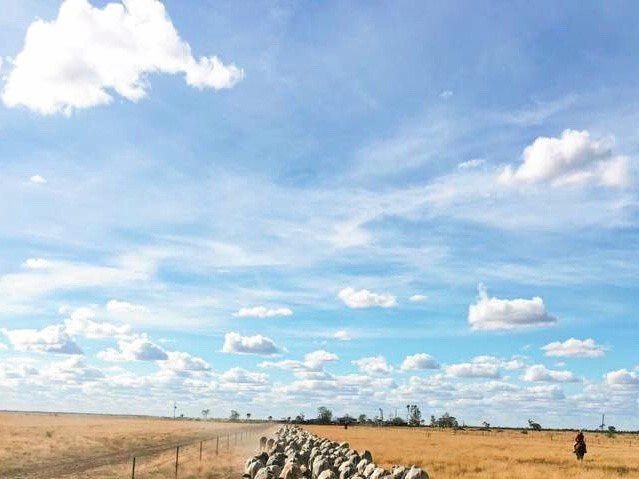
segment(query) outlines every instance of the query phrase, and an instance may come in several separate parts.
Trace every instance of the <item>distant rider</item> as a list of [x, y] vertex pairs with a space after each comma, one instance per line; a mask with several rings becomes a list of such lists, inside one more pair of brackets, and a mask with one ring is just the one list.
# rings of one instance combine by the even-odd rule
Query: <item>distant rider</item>
[[585, 439], [584, 435], [582, 430], [579, 430], [575, 438], [574, 449], [573, 447], [574, 452], [579, 460], [583, 460], [583, 458], [587, 451]]

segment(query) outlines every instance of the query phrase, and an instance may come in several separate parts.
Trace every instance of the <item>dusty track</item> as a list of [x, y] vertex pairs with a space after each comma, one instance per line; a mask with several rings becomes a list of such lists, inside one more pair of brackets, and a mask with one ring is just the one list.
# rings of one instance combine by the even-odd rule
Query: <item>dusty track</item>
[[[72, 458], [61, 460], [44, 461], [36, 465], [1, 472], [0, 479], [55, 479], [82, 474], [81, 477], [90, 478], [90, 471], [107, 466], [116, 466], [130, 463], [134, 456], [139, 458], [151, 456], [175, 450], [177, 446], [186, 447], [197, 444], [201, 441], [214, 441], [220, 437], [220, 450], [226, 450], [227, 435], [231, 449], [239, 447], [247, 448], [257, 443], [257, 437], [273, 427], [269, 425], [260, 425], [252, 427], [240, 427], [236, 429], [226, 429], [204, 435], [195, 435], [184, 441], [176, 442], [175, 441], [156, 444], [146, 447], [138, 448], [134, 450], [120, 451], [106, 454], [94, 455], [84, 458]], [[236, 443], [235, 434], [238, 434]], [[239, 433], [245, 433], [242, 437]]]

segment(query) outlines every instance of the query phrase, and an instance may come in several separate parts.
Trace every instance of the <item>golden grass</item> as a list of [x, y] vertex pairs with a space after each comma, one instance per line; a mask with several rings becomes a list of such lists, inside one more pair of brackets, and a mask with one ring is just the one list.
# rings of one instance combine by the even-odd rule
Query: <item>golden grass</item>
[[[140, 454], [136, 462], [136, 478], [157, 478], [174, 477], [175, 449], [170, 447], [176, 444], [190, 443], [220, 435], [219, 455], [215, 454], [215, 439], [203, 442], [203, 459], [201, 467], [199, 461], [199, 443], [180, 449], [180, 479], [186, 479], [191, 477], [220, 478], [236, 475], [246, 457], [254, 450], [257, 443], [256, 433], [268, 426], [257, 424], [243, 424], [208, 421], [188, 421], [154, 418], [35, 413], [0, 413], [0, 477], [14, 477], [40, 479], [59, 477], [80, 478], [119, 478], [131, 476], [131, 452], [136, 451]], [[225, 435], [231, 434], [228, 444]], [[240, 431], [236, 442], [234, 434]]]
[[432, 479], [580, 479], [639, 478], [639, 437], [627, 435], [608, 436], [600, 434], [586, 434], [588, 453], [583, 463], [578, 462], [572, 452], [574, 433], [560, 432], [530, 432], [524, 435], [519, 431], [460, 431], [401, 428], [382, 428], [359, 426], [351, 427], [347, 430], [336, 426], [307, 426], [308, 431], [335, 441], [347, 441], [355, 449], [370, 449], [375, 462], [385, 467], [396, 464], [417, 465], [425, 469]]

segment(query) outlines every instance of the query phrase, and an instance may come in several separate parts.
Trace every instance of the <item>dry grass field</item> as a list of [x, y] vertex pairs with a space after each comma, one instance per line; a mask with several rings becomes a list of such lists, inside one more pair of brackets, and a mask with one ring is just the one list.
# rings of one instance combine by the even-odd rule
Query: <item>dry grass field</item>
[[476, 431], [448, 431], [400, 428], [351, 427], [347, 430], [336, 426], [307, 426], [308, 431], [338, 441], [347, 441], [356, 449], [368, 449], [372, 452], [374, 461], [383, 466], [398, 464], [414, 464], [423, 467], [433, 479], [576, 479], [639, 478], [639, 437], [626, 435], [612, 437], [596, 434], [586, 434], [588, 453], [582, 465], [578, 462], [572, 452], [573, 433], [543, 432], [523, 434], [519, 431], [488, 432]]
[[[235, 477], [248, 454], [254, 451], [257, 440], [256, 434], [263, 434], [266, 425], [173, 420], [149, 418], [35, 413], [0, 413], [0, 478], [49, 479], [60, 477], [105, 479], [131, 477], [131, 455], [136, 454], [136, 478], [174, 478], [175, 444], [197, 443], [180, 450], [180, 479]], [[199, 460], [199, 440], [211, 439], [203, 443], [202, 464]], [[216, 435], [220, 435], [219, 454], [216, 454]]]

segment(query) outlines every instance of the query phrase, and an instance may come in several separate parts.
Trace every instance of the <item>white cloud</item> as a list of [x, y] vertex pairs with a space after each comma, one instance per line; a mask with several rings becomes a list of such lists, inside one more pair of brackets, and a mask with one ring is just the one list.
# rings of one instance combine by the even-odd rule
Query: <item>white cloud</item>
[[362, 373], [373, 376], [383, 376], [391, 374], [393, 370], [393, 368], [387, 361], [385, 357], [380, 355], [375, 357], [366, 357], [356, 360], [351, 361]]
[[340, 359], [336, 354], [323, 350], [318, 350], [306, 354], [304, 358], [304, 363], [309, 369], [318, 370], [322, 369], [326, 363], [337, 361]]
[[269, 308], [262, 306], [257, 306], [251, 307], [242, 308], [233, 315], [239, 317], [252, 317], [265, 318], [287, 316], [291, 316], [294, 312], [290, 309], [285, 307], [279, 308]]
[[622, 156], [614, 156], [612, 152], [612, 142], [608, 140], [593, 140], [588, 131], [567, 130], [563, 131], [560, 138], [544, 137], [539, 137], [530, 145], [525, 148], [521, 164], [515, 168], [509, 164], [501, 173], [498, 180], [502, 183], [508, 185], [547, 183], [555, 186], [584, 184], [591, 183], [612, 187], [621, 187], [627, 185], [629, 180], [630, 166], [629, 158]]
[[126, 283], [149, 279], [154, 270], [156, 264], [127, 261], [127, 258], [120, 258], [116, 264], [107, 266], [37, 258], [29, 258], [22, 266], [27, 270], [16, 273], [11, 273], [0, 276], [0, 297], [9, 297], [23, 300], [44, 295], [53, 291], [83, 288], [102, 287], [113, 285], [121, 286]]
[[475, 169], [485, 164], [485, 160], [483, 159], [476, 158], [469, 160], [465, 161], [458, 164], [458, 169], [463, 170]]
[[619, 369], [621, 370], [612, 371], [606, 374], [605, 379], [607, 384], [611, 386], [630, 387], [639, 386], [639, 374], [629, 371], [626, 369]]
[[409, 301], [417, 303], [426, 301], [428, 298], [428, 296], [426, 295], [420, 294], [416, 294], [411, 296], [410, 295]]
[[211, 368], [209, 364], [203, 359], [192, 355], [186, 352], [173, 351], [166, 353], [167, 357], [165, 360], [161, 360], [160, 363], [161, 367], [167, 370], [176, 372], [193, 371], [209, 371]]
[[453, 96], [453, 91], [449, 90], [442, 90], [444, 91], [440, 92], [439, 97], [443, 99], [447, 99]]
[[474, 362], [453, 364], [445, 367], [446, 373], [450, 376], [461, 378], [489, 378], [496, 379], [500, 377], [500, 369], [499, 364], [495, 362], [473, 361]]
[[269, 361], [262, 362], [259, 366], [265, 368], [276, 368], [294, 371], [297, 377], [302, 377], [306, 379], [317, 379], [326, 378], [327, 374], [323, 369], [328, 363], [338, 361], [339, 357], [335, 354], [324, 350], [318, 350], [306, 354], [303, 361], [295, 360], [284, 360], [275, 362]]
[[525, 327], [540, 326], [548, 326], [557, 322], [556, 318], [547, 313], [543, 300], [539, 297], [534, 297], [530, 299], [501, 299], [489, 297], [487, 291], [483, 285], [478, 285], [479, 297], [477, 303], [469, 305], [468, 321], [472, 329], [481, 330], [507, 330]]
[[35, 184], [46, 184], [47, 182], [46, 178], [40, 175], [34, 175], [29, 178], [29, 182]]
[[405, 371], [414, 370], [418, 370], [439, 369], [440, 365], [438, 363], [431, 355], [424, 353], [419, 353], [407, 356], [404, 360], [400, 368]]
[[82, 350], [71, 338], [63, 325], [50, 325], [40, 330], [28, 329], [18, 329], [14, 330], [2, 329], [2, 333], [6, 336], [16, 351], [49, 353], [70, 354], [83, 354]]
[[105, 361], [163, 361], [169, 359], [168, 354], [159, 346], [150, 341], [144, 334], [137, 337], [129, 339], [122, 339], [118, 341], [118, 349], [110, 348], [98, 353], [98, 357]]
[[603, 346], [599, 345], [591, 338], [583, 340], [572, 338], [570, 338], [563, 342], [553, 342], [546, 345], [541, 348], [545, 353], [546, 356], [555, 357], [574, 357], [591, 358], [602, 357], [605, 353], [605, 349]]
[[183, 74], [188, 85], [201, 89], [208, 88], [218, 89], [233, 87], [243, 76], [243, 71], [232, 65], [225, 65], [215, 56], [194, 58], [188, 43], [181, 39], [160, 0], [124, 0], [107, 4], [103, 9], [94, 7], [85, 0], [65, 0], [60, 7], [57, 18], [52, 21], [36, 20], [29, 26], [22, 51], [16, 56], [2, 93], [2, 100], [8, 108], [22, 105], [41, 114], [71, 113], [73, 110], [108, 104], [113, 101], [112, 92], [135, 103], [146, 96], [148, 90], [147, 75], [154, 73]]
[[352, 338], [352, 336], [348, 331], [344, 330], [337, 330], [333, 335], [334, 338], [340, 341], [350, 341]]
[[526, 381], [531, 382], [579, 382], [579, 380], [572, 372], [565, 370], [560, 371], [548, 369], [543, 365], [539, 364], [528, 367], [522, 378]]
[[47, 378], [47, 381], [53, 381], [68, 384], [81, 384], [96, 381], [103, 378], [104, 374], [98, 369], [87, 365], [83, 357], [72, 357], [62, 361], [56, 362], [42, 370], [42, 376]]
[[32, 270], [44, 270], [49, 268], [52, 264], [51, 262], [45, 259], [41, 258], [28, 258], [23, 264], [24, 268]]
[[107, 302], [106, 308], [109, 313], [118, 314], [126, 314], [143, 313], [148, 311], [146, 307], [139, 305], [123, 301], [112, 299]]
[[15, 361], [7, 360], [0, 363], [0, 380], [4, 383], [8, 381], [27, 378], [39, 375], [39, 370], [29, 364], [26, 364], [22, 361], [19, 362]]
[[91, 339], [116, 338], [127, 337], [131, 335], [131, 327], [128, 325], [117, 325], [106, 322], [98, 322], [93, 320], [95, 313], [91, 308], [82, 307], [77, 309], [72, 312], [69, 318], [64, 321], [66, 332], [72, 336], [83, 336]]
[[389, 308], [397, 305], [396, 298], [389, 294], [384, 293], [380, 294], [372, 292], [366, 289], [362, 289], [358, 291], [351, 287], [347, 287], [339, 291], [338, 296], [349, 308], [363, 308], [376, 307]]
[[8, 350], [8, 346], [6, 344], [2, 343], [0, 343], [0, 351], [3, 351]]
[[273, 355], [278, 353], [279, 349], [271, 339], [261, 335], [247, 336], [242, 336], [236, 332], [228, 332], [225, 336], [222, 352], [229, 353], [249, 354], [268, 355]]
[[253, 372], [248, 371], [243, 368], [235, 367], [230, 369], [222, 374], [221, 378], [223, 382], [232, 383], [262, 384], [266, 383], [268, 379], [267, 375], [263, 373]]

